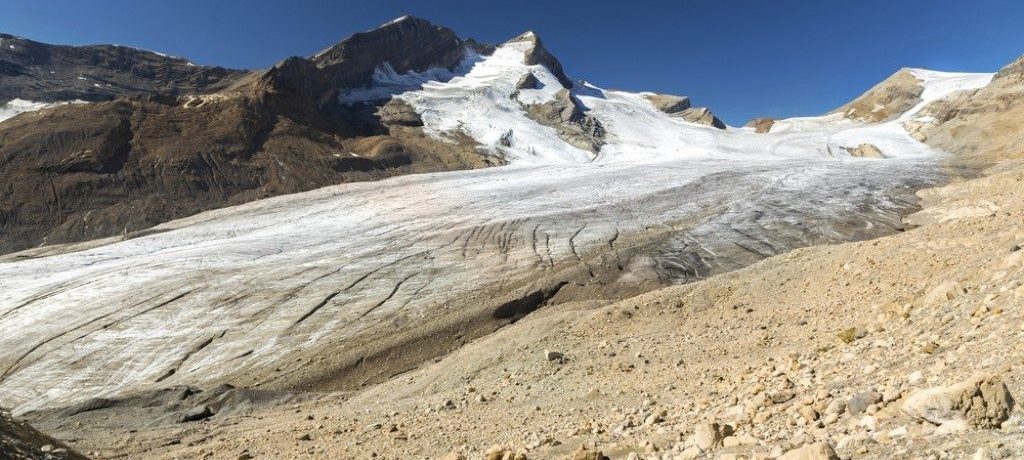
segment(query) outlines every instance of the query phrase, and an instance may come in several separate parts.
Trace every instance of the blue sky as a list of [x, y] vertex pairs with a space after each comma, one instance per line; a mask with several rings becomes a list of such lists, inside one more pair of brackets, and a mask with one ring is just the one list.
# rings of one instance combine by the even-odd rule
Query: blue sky
[[741, 124], [753, 116], [790, 116], [818, 114], [837, 107], [903, 66], [962, 71], [993, 71], [1024, 53], [1024, 2], [996, 0], [880, 1], [640, 1], [574, 0], [497, 2], [442, 0], [276, 1], [243, 0], [165, 1], [4, 0], [0, 5], [0, 31], [52, 43], [76, 44], [111, 43], [130, 45], [187, 57], [198, 63], [248, 68], [267, 67], [286, 56], [311, 54], [357, 31], [368, 29], [401, 15], [412, 14], [455, 29], [462, 36], [497, 43], [528, 29], [535, 30], [575, 79], [586, 79], [602, 87], [666, 92], [691, 96], [695, 104], [709, 106], [730, 124]]

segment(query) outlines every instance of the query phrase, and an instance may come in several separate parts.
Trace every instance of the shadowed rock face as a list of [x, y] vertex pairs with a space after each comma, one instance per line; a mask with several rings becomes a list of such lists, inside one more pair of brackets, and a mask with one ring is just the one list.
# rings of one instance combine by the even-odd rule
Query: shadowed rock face
[[0, 104], [16, 98], [40, 102], [53, 102], [73, 100], [95, 101], [108, 100], [128, 94], [159, 93], [178, 94], [211, 92], [225, 88], [243, 76], [247, 71], [193, 65], [187, 60], [133, 48], [113, 45], [71, 46], [51, 45], [0, 33]]

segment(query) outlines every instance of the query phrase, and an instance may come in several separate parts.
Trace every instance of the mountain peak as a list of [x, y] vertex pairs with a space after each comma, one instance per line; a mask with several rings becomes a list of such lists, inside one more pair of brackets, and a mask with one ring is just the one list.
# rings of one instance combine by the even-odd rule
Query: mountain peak
[[528, 42], [533, 45], [529, 51], [525, 54], [525, 63], [528, 65], [543, 65], [550, 70], [564, 87], [570, 89], [574, 86], [571, 79], [565, 74], [562, 66], [555, 56], [547, 50], [539, 36], [533, 30], [529, 30], [507, 41], [506, 43]]
[[452, 30], [412, 16], [403, 16], [372, 30], [353, 34], [312, 58], [313, 62], [321, 68], [343, 63], [350, 66], [361, 66], [373, 61], [371, 68], [379, 62], [388, 62], [398, 72], [423, 71], [431, 67], [444, 67], [449, 68], [457, 63], [462, 56], [462, 41]]

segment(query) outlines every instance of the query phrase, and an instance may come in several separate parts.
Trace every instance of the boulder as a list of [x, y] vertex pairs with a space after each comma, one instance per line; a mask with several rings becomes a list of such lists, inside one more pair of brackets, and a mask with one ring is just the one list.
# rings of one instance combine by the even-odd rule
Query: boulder
[[691, 444], [697, 447], [702, 451], [706, 451], [721, 447], [725, 438], [733, 434], [733, 430], [731, 426], [727, 425], [722, 426], [717, 423], [704, 423], [696, 426], [694, 432], [691, 438]]
[[206, 419], [214, 415], [213, 411], [209, 406], [203, 405], [199, 405], [187, 411], [179, 416], [178, 421], [180, 423], [184, 423]]
[[881, 394], [874, 391], [865, 391], [854, 395], [847, 403], [847, 409], [850, 414], [855, 415], [859, 415], [865, 412], [869, 405], [880, 403], [883, 399]]
[[1014, 405], [1014, 401], [1008, 389], [999, 377], [992, 375], [981, 375], [957, 384], [920, 390], [910, 395], [903, 403], [902, 410], [908, 415], [918, 420], [930, 422], [936, 425], [941, 425], [957, 420], [962, 420], [973, 426], [984, 428], [997, 428], [1008, 418]]
[[878, 147], [869, 143], [863, 143], [855, 147], [843, 147], [851, 156], [859, 158], [884, 158], [885, 156]]
[[818, 443], [809, 444], [796, 449], [790, 450], [780, 457], [780, 460], [840, 460], [831, 446], [823, 442]]

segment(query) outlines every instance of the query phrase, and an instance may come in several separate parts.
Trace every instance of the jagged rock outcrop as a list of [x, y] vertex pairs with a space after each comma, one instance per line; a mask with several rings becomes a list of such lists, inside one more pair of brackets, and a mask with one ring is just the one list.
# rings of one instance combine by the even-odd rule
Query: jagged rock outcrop
[[39, 102], [55, 102], [76, 100], [93, 101], [109, 100], [126, 95], [153, 93], [176, 94], [208, 93], [226, 88], [244, 76], [248, 71], [195, 65], [184, 59], [123, 46], [109, 45], [75, 46], [51, 45], [6, 34], [0, 34], [0, 105], [15, 98]]
[[658, 110], [668, 114], [676, 114], [684, 111], [690, 108], [691, 105], [689, 97], [664, 94], [651, 94], [645, 96], [652, 104]]
[[771, 128], [775, 124], [775, 119], [767, 117], [760, 117], [758, 118], [754, 118], [744, 125], [744, 127], [753, 128], [756, 133], [761, 133], [761, 134], [770, 132]]
[[534, 104], [526, 105], [527, 114], [538, 123], [555, 128], [560, 138], [577, 147], [595, 152], [599, 150], [603, 142], [605, 131], [599, 120], [587, 114], [583, 107], [568, 89], [562, 89], [556, 93], [552, 100], [541, 104]]
[[837, 109], [832, 113], [840, 113], [848, 118], [871, 123], [889, 120], [909, 110], [919, 102], [924, 88], [912, 73], [911, 69], [903, 68], [873, 87], [856, 99]]
[[528, 65], [543, 65], [555, 75], [561, 85], [565, 88], [571, 89], [575, 86], [565, 73], [560, 62], [547, 50], [538, 36], [533, 31], [529, 31], [509, 41], [527, 41], [533, 44], [532, 49], [525, 55], [525, 63]]
[[711, 112], [709, 108], [702, 107], [688, 109], [681, 112], [678, 115], [685, 120], [692, 123], [702, 124], [720, 129], [725, 129], [726, 125]]
[[664, 94], [649, 94], [645, 96], [655, 108], [667, 114], [677, 116], [689, 122], [711, 126], [720, 129], [725, 129], [726, 125], [711, 112], [710, 109], [703, 107], [692, 107], [688, 97], [677, 96]]

